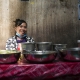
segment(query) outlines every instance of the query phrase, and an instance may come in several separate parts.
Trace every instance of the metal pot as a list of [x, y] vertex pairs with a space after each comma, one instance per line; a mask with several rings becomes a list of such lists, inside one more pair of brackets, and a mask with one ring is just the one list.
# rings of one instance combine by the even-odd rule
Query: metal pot
[[18, 60], [20, 56], [20, 53], [22, 52], [17, 51], [5, 50], [0, 50], [0, 63], [16, 63]]
[[59, 50], [62, 60], [73, 61], [80, 61], [80, 48], [76, 47], [77, 48], [70, 48], [66, 49], [68, 48], [64, 49], [61, 49]]
[[59, 52], [59, 49], [65, 49], [67, 44], [53, 44], [53, 50], [56, 50], [58, 54], [57, 55], [56, 60], [61, 60], [61, 56]]
[[33, 51], [35, 50], [35, 43], [33, 42], [23, 42], [25, 43], [21, 43], [22, 50]]
[[55, 60], [57, 53], [56, 51], [29, 51], [31, 52], [25, 51], [23, 54], [26, 60], [32, 63], [48, 63], [53, 61], [54, 60]]
[[53, 44], [53, 50], [55, 50], [58, 49], [56, 50], [61, 49], [65, 49], [67, 45], [68, 44]]
[[48, 51], [52, 50], [52, 42], [36, 42], [36, 46], [38, 51]]

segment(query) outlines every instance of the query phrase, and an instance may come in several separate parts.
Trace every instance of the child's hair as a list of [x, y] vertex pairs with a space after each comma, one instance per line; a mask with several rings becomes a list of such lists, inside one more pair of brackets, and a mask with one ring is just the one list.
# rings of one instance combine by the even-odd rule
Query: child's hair
[[26, 23], [27, 26], [27, 24], [26, 21], [19, 19], [17, 19], [13, 22], [15, 22], [15, 27], [19, 26], [23, 23]]

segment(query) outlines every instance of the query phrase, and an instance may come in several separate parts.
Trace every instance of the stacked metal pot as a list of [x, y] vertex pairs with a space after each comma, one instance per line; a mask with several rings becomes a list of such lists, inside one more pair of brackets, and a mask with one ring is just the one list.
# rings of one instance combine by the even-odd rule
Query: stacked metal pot
[[59, 49], [59, 53], [62, 60], [63, 61], [75, 62], [80, 61], [80, 40], [77, 40], [78, 46], [77, 47], [67, 48]]
[[25, 42], [27, 43], [22, 43], [22, 52], [26, 60], [33, 63], [48, 63], [53, 61], [54, 60], [55, 60], [57, 53], [57, 51], [55, 50], [53, 50], [53, 46], [52, 42], [37, 42], [29, 43]]
[[59, 60], [66, 61], [80, 61], [80, 40], [76, 41], [78, 42], [78, 47], [72, 48], [67, 48], [67, 44], [54, 44], [51, 42], [41, 42], [27, 43], [22, 43], [22, 48], [23, 54], [26, 60], [32, 63], [47, 63], [52, 62], [56, 60], [59, 61]]
[[65, 48], [66, 48], [66, 44], [54, 44], [51, 42], [32, 42], [34, 43], [30, 42], [32, 43], [28, 42], [30, 43], [24, 42], [26, 43], [22, 43], [22, 52], [26, 60], [32, 63], [47, 63], [52, 62], [58, 57], [59, 57], [58, 49]]

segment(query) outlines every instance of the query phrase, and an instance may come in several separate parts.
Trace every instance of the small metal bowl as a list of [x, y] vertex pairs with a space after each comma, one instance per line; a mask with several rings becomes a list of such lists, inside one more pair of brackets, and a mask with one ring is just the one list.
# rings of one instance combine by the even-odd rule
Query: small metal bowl
[[6, 50], [0, 50], [0, 63], [16, 63], [18, 60], [20, 56], [20, 52], [18, 51]]
[[57, 55], [56, 60], [61, 60], [60, 57], [61, 57], [59, 53], [59, 49], [66, 49], [67, 44], [53, 44], [53, 50], [56, 50], [58, 54]]
[[65, 49], [67, 45], [68, 44], [53, 44], [53, 50], [55, 50], [58, 49], [56, 50], [61, 49]]
[[77, 48], [73, 48], [61, 49], [59, 50], [62, 60], [73, 61], [80, 61], [80, 48], [76, 47]]
[[23, 51], [23, 54], [26, 60], [32, 63], [48, 63], [53, 61], [54, 60], [55, 60], [57, 53], [56, 51], [33, 51], [29, 52], [25, 51], [24, 53]]
[[38, 51], [48, 51], [52, 50], [52, 42], [36, 42], [36, 46]]
[[25, 43], [21, 43], [22, 50], [33, 51], [35, 50], [35, 43], [33, 42], [23, 42]]

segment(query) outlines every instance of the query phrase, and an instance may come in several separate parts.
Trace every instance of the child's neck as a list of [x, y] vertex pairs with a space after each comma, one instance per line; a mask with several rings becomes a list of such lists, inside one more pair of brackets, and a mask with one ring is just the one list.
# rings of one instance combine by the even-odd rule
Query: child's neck
[[21, 38], [17, 37], [17, 40], [23, 40]]

